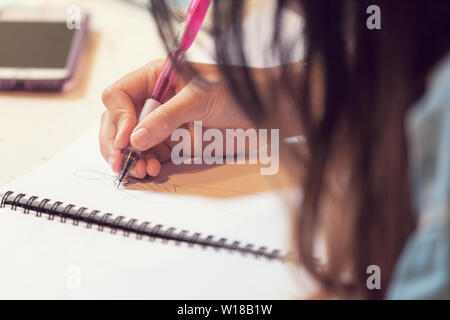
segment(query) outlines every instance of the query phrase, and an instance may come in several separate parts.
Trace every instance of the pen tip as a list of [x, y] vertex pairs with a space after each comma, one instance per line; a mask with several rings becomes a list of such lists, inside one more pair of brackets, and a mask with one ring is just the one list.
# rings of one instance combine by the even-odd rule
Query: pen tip
[[117, 178], [115, 178], [113, 182], [115, 187], [116, 187], [118, 190], [120, 186], [122, 181], [118, 176]]

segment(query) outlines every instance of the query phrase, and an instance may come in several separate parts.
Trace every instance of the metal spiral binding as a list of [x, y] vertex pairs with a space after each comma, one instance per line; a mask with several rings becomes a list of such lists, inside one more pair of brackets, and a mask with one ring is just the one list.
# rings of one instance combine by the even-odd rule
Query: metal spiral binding
[[138, 229], [138, 232], [136, 236], [137, 239], [140, 240], [143, 238], [143, 234], [145, 231], [145, 230], [150, 223], [148, 222], [143, 222]]
[[100, 223], [98, 225], [98, 231], [101, 231], [101, 233], [104, 229], [104, 227], [108, 218], [114, 216], [110, 213], [105, 213], [100, 220]]
[[29, 209], [32, 205], [35, 200], [39, 198], [35, 196], [33, 196], [29, 198], [26, 204], [26, 207], [24, 207], [24, 214], [29, 214]]
[[70, 210], [74, 208], [76, 206], [72, 204], [68, 204], [63, 211], [63, 215], [61, 217], [61, 223], [66, 223], [67, 214], [71, 211]]
[[[21, 199], [26, 195], [22, 193], [18, 194], [14, 199], [14, 203], [16, 203], [20, 202], [20, 198]], [[15, 210], [17, 209], [17, 205], [13, 204], [12, 206], [14, 211]]]
[[126, 237], [129, 237], [131, 231], [129, 230], [134, 230], [133, 227], [133, 226], [137, 221], [137, 219], [130, 219], [126, 224], [125, 226], [126, 230], [124, 230], [124, 234], [122, 234]]
[[75, 215], [75, 219], [73, 219], [73, 224], [74, 226], [78, 226], [79, 222], [80, 221], [83, 214], [87, 209], [86, 207], [81, 207], [76, 211]]
[[89, 215], [88, 220], [90, 221], [88, 221], [86, 226], [89, 230], [92, 226], [94, 220], [95, 222], [95, 216], [99, 213], [101, 212], [98, 210], [93, 210]]
[[50, 210], [49, 216], [49, 220], [54, 220], [54, 216], [53, 212], [57, 212], [58, 207], [63, 203], [59, 201], [56, 201], [52, 206]]
[[[45, 198], [39, 203], [38, 208], [38, 210], [36, 210], [36, 216], [41, 217], [42, 215], [42, 213], [47, 213], [47, 209], [46, 211], [45, 207], [48, 202], [50, 202], [50, 199]], [[15, 208], [12, 209], [15, 210]]]
[[60, 216], [60, 223], [66, 223], [67, 218], [72, 220], [74, 226], [78, 226], [80, 222], [84, 223], [86, 228], [90, 228], [94, 225], [98, 225], [98, 231], [103, 231], [106, 226], [113, 235], [122, 230], [123, 236], [129, 237], [131, 233], [136, 234], [136, 239], [142, 240], [145, 237], [151, 241], [158, 239], [164, 243], [172, 241], [177, 245], [181, 243], [187, 243], [190, 247], [195, 246], [199, 246], [204, 248], [211, 247], [217, 250], [223, 249], [232, 253], [237, 252], [243, 255], [252, 255], [258, 258], [263, 257], [269, 260], [287, 261], [291, 260], [288, 255], [282, 256], [279, 250], [268, 251], [266, 247], [255, 248], [253, 244], [242, 245], [238, 240], [231, 243], [225, 238], [216, 239], [212, 234], [204, 237], [199, 233], [190, 234], [188, 230], [182, 230], [178, 232], [176, 228], [171, 227], [167, 228], [160, 224], [153, 225], [146, 221], [139, 223], [137, 219], [132, 219], [126, 220], [125, 216], [115, 216], [110, 213], [100, 214], [100, 210], [94, 210], [88, 213], [88, 208], [84, 207], [76, 208], [75, 204], [68, 204], [64, 206], [63, 202], [59, 201], [51, 203], [50, 199], [45, 198], [40, 201], [38, 205], [34, 204], [40, 198], [36, 196], [32, 196], [26, 199], [26, 194], [20, 193], [14, 196], [14, 191], [8, 191], [3, 194], [0, 203], [0, 208], [4, 208], [8, 204], [12, 210], [16, 211], [18, 207], [23, 208], [23, 214], [29, 214], [30, 210], [36, 212], [36, 216], [41, 217], [43, 213], [47, 215], [49, 220], [54, 220], [55, 216]]
[[126, 218], [123, 216], [117, 216], [114, 220], [112, 225], [111, 232], [112, 234], [116, 234], [117, 232], [117, 230], [120, 225], [120, 221], [121, 221]]

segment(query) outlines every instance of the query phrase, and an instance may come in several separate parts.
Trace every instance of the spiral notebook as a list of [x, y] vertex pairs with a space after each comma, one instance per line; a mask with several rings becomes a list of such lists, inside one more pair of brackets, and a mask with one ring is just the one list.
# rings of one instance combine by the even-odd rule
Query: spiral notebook
[[[289, 211], [282, 196], [290, 193], [278, 179], [271, 180], [259, 175], [259, 169], [253, 165], [230, 165], [216, 166], [188, 165], [184, 166], [164, 165], [159, 177], [135, 182], [117, 191], [113, 185], [114, 174], [100, 155], [97, 139], [97, 130], [93, 130], [39, 169], [13, 182], [1, 189], [0, 230], [0, 253], [7, 263], [0, 267], [0, 297], [22, 296], [27, 291], [30, 297], [152, 297], [158, 291], [157, 297], [204, 298], [258, 298], [287, 297], [284, 290], [292, 281], [286, 270], [290, 264], [285, 262], [290, 250]], [[60, 287], [72, 262], [81, 266], [89, 279], [81, 293]], [[157, 290], [147, 290], [144, 284], [151, 279], [150, 287], [164, 280]], [[204, 287], [203, 291], [190, 291], [189, 286]], [[113, 284], [119, 287], [107, 291]], [[42, 286], [49, 287], [42, 292]]]
[[287, 211], [277, 193], [273, 191], [275, 184], [259, 174], [259, 168], [254, 165], [231, 164], [219, 166], [199, 165], [181, 165], [165, 164], [159, 177], [145, 180], [133, 180], [126, 186], [117, 190], [113, 185], [114, 175], [99, 154], [95, 131], [81, 139], [65, 152], [34, 172], [2, 189], [0, 206], [25, 213], [76, 226], [81, 225], [90, 229], [128, 236], [132, 235], [137, 239], [159, 239], [227, 250], [251, 256], [279, 260], [283, 260], [288, 252], [284, 237], [288, 230]]

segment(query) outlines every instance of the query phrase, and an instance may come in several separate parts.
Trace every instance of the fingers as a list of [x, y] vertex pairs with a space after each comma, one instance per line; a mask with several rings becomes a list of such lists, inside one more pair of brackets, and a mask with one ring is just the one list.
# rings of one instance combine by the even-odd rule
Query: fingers
[[[115, 173], [120, 172], [122, 163], [122, 155], [121, 150], [125, 148], [129, 143], [130, 136], [137, 122], [137, 115], [144, 102], [153, 88], [163, 65], [164, 60], [156, 60], [122, 78], [118, 81], [104, 90], [102, 97], [103, 102], [108, 111], [103, 114], [101, 122], [101, 128], [99, 136], [100, 146], [102, 155], [108, 162]], [[144, 159], [137, 162], [135, 168], [132, 173], [135, 177], [143, 178], [146, 174], [146, 165]]]
[[144, 120], [140, 122], [134, 130], [130, 140], [131, 145], [138, 150], [143, 151], [147, 150], [162, 142], [176, 129], [185, 123], [196, 120], [201, 120], [206, 112], [204, 98], [204, 92], [194, 84], [190, 83], [177, 94], [165, 103], [148, 115]]
[[167, 145], [163, 143], [161, 143], [150, 150], [144, 153], [141, 159], [139, 159], [133, 168], [130, 172], [131, 175], [135, 177], [140, 179], [144, 178], [148, 175], [154, 177], [158, 176], [161, 170], [162, 163], [168, 162], [170, 159], [170, 155], [171, 151]]
[[102, 96], [102, 100], [111, 115], [112, 122], [116, 127], [116, 134], [114, 142], [117, 149], [124, 149], [129, 143], [130, 136], [137, 122], [137, 117], [143, 104], [149, 95], [155, 83], [163, 65], [163, 60], [156, 60], [137, 70], [127, 75], [112, 85], [105, 89]]
[[152, 149], [144, 154], [144, 158], [146, 162], [147, 175], [155, 177], [160, 174], [161, 168], [161, 164], [170, 161], [171, 154], [171, 150], [169, 148], [165, 143], [161, 143], [152, 148]]
[[161, 168], [161, 164], [157, 157], [153, 152], [148, 152], [144, 157], [146, 164], [146, 172], [149, 176], [156, 177], [160, 172]]
[[111, 86], [104, 91], [102, 96], [103, 104], [107, 107], [111, 122], [116, 128], [116, 134], [114, 138], [115, 147], [119, 149], [125, 148], [128, 143], [128, 138], [137, 122], [135, 107], [132, 101], [124, 90]]
[[130, 172], [131, 175], [137, 178], [142, 179], [146, 177], [147, 173], [146, 164], [144, 159], [140, 158], [141, 159], [138, 159], [133, 167]]
[[102, 123], [99, 140], [102, 154], [115, 172], [119, 172], [123, 161], [121, 151], [131, 142], [132, 146], [139, 150], [144, 151], [154, 147], [153, 151], [145, 153], [144, 157], [136, 162], [131, 174], [138, 178], [143, 178], [147, 175], [154, 176], [158, 175], [161, 169], [161, 162], [170, 160], [170, 149], [162, 142], [177, 128], [183, 124], [195, 120], [200, 120], [204, 111], [204, 91], [191, 83], [186, 86], [170, 100], [147, 116], [142, 123], [135, 128], [137, 121], [137, 117], [144, 103], [152, 91], [163, 66], [164, 60], [154, 61], [124, 77], [106, 89], [102, 96], [103, 102], [108, 110], [102, 118]]
[[[123, 160], [123, 152], [115, 146], [116, 127], [109, 112], [105, 112], [102, 116], [99, 137], [100, 149], [103, 156], [109, 164], [114, 172], [118, 173], [120, 172]], [[167, 146], [157, 146], [155, 149], [156, 155], [152, 152], [150, 152], [137, 161], [130, 173], [134, 177], [142, 179], [148, 174], [152, 176], [158, 176], [161, 166], [157, 156], [159, 156], [162, 161], [166, 161], [166, 157], [170, 157], [170, 151]]]

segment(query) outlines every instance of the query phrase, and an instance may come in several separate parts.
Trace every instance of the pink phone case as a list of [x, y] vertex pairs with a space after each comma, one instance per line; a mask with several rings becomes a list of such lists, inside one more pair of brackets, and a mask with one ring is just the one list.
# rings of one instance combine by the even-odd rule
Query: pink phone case
[[67, 62], [67, 68], [69, 72], [67, 77], [62, 79], [56, 79], [52, 80], [46, 79], [0, 79], [0, 90], [10, 91], [14, 90], [35, 91], [61, 91], [65, 83], [69, 81], [73, 76], [80, 56], [82, 51], [83, 45], [88, 34], [89, 16], [88, 14], [84, 14], [81, 20], [81, 26], [79, 32], [76, 33], [70, 53]]

